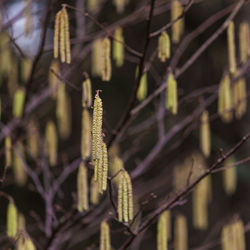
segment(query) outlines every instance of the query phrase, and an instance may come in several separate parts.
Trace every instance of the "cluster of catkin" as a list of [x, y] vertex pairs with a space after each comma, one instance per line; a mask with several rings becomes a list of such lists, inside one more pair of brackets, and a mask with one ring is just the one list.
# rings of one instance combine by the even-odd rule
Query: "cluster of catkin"
[[60, 53], [60, 58], [62, 63], [66, 62], [68, 65], [71, 61], [70, 41], [69, 26], [69, 21], [67, 11], [65, 5], [56, 15], [55, 21], [54, 34], [54, 58], [58, 58], [59, 56], [59, 51]]

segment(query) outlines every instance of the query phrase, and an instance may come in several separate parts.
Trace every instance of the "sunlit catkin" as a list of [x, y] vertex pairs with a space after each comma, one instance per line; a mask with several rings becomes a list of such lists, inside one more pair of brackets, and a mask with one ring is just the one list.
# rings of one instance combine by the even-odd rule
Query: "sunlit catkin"
[[237, 170], [235, 166], [233, 165], [234, 163], [234, 158], [230, 157], [224, 163], [224, 167], [228, 167], [222, 172], [223, 178], [223, 185], [224, 189], [228, 195], [232, 195], [235, 191], [237, 186]]
[[77, 180], [77, 208], [79, 212], [85, 211], [88, 210], [89, 206], [88, 197], [88, 182], [87, 169], [83, 162], [82, 162], [79, 167], [78, 171]]
[[170, 58], [170, 39], [168, 35], [165, 31], [163, 31], [160, 36], [158, 40], [158, 58], [159, 58], [161, 62], [165, 62], [166, 60], [166, 59]]
[[119, 177], [118, 196], [118, 208], [117, 206], [118, 212], [118, 218], [120, 222], [128, 222], [132, 220], [133, 218], [133, 196], [132, 185], [130, 177], [128, 173], [124, 170], [119, 173]]
[[206, 110], [202, 113], [201, 118], [200, 135], [200, 144], [201, 150], [206, 157], [207, 157], [210, 155], [211, 147], [211, 140], [210, 129], [209, 118], [209, 114], [207, 110]]
[[36, 159], [38, 157], [39, 153], [39, 134], [38, 130], [37, 125], [34, 121], [35, 120], [31, 120], [28, 125], [28, 130], [27, 145], [29, 154], [31, 155], [33, 159]]
[[47, 150], [49, 160], [49, 164], [52, 166], [55, 166], [57, 163], [57, 153], [58, 143], [56, 127], [53, 121], [48, 121], [46, 125], [45, 135]]
[[20, 88], [16, 90], [14, 94], [13, 107], [13, 116], [19, 118], [22, 116], [23, 112], [23, 108], [25, 97], [25, 90], [22, 88]]
[[110, 39], [106, 37], [106, 38], [103, 39], [102, 44], [102, 58], [99, 60], [102, 60], [102, 80], [105, 81], [109, 81], [111, 78], [111, 63], [110, 54], [111, 54], [110, 50], [111, 44]]
[[[184, 16], [177, 21], [174, 22], [172, 26], [172, 40], [174, 44], [179, 43], [181, 35], [182, 35], [184, 28]], [[183, 8], [179, 0], [172, 0], [171, 5], [171, 21], [173, 21], [180, 17], [183, 13]]]
[[8, 237], [15, 239], [17, 235], [18, 219], [18, 214], [17, 209], [13, 201], [10, 201], [8, 205], [7, 212], [7, 233]]
[[99, 203], [99, 199], [100, 195], [99, 190], [99, 186], [97, 181], [95, 181], [94, 176], [91, 180], [90, 195], [90, 200], [91, 204], [96, 205]]
[[176, 115], [178, 110], [178, 98], [177, 87], [177, 83], [174, 76], [172, 72], [169, 72], [167, 81], [166, 94], [166, 109], [170, 111], [172, 114]]
[[228, 50], [228, 55], [229, 65], [230, 73], [233, 74], [235, 73], [236, 69], [236, 59], [235, 42], [235, 37], [234, 22], [232, 21], [230, 21], [228, 27], [227, 32]]
[[240, 60], [241, 63], [245, 63], [246, 62], [248, 57], [250, 53], [250, 31], [248, 22], [244, 21], [245, 22], [240, 23], [239, 32], [239, 36]]
[[94, 77], [101, 77], [102, 75], [103, 60], [102, 59], [102, 39], [98, 39], [93, 42], [93, 44], [91, 58], [91, 72]]
[[171, 226], [171, 221], [170, 212], [171, 211], [167, 210], [163, 212], [159, 217], [157, 225], [157, 250], [166, 250], [168, 249], [167, 242], [169, 238], [170, 240]]
[[51, 95], [53, 99], [55, 99], [57, 95], [57, 90], [58, 86], [61, 82], [58, 76], [59, 74], [60, 76], [60, 68], [59, 61], [57, 60], [52, 60], [51, 64], [50, 65], [48, 77], [49, 88], [50, 87], [52, 91], [52, 95]]
[[124, 60], [124, 44], [123, 46], [124, 41], [122, 28], [119, 28], [115, 30], [113, 44], [113, 58], [115, 61], [117, 67], [119, 67], [123, 66]]
[[99, 159], [101, 158], [102, 144], [102, 122], [103, 112], [102, 101], [100, 97], [99, 98], [99, 94], [97, 91], [94, 102], [93, 118], [92, 131], [92, 156], [93, 160]]
[[[141, 77], [139, 85], [137, 92], [137, 98], [140, 102], [144, 100], [146, 98], [148, 89], [147, 77], [147, 73], [145, 72], [144, 72]], [[136, 73], [136, 77], [139, 77], [137, 76], [138, 74]], [[136, 71], [138, 72], [138, 67]]]
[[88, 77], [82, 84], [82, 107], [83, 107], [86, 108], [84, 107], [90, 108], [92, 105], [92, 86], [90, 78]]
[[187, 250], [188, 248], [188, 233], [186, 217], [183, 215], [178, 215], [175, 220], [174, 231], [174, 249], [177, 250]]
[[82, 116], [82, 123], [81, 140], [81, 155], [83, 160], [85, 160], [89, 158], [91, 153], [91, 120], [90, 115], [88, 109], [84, 108], [83, 107]]
[[5, 138], [5, 165], [9, 167], [11, 165], [12, 161], [12, 151], [11, 146], [12, 148], [11, 138], [12, 137], [8, 136], [6, 137]]
[[101, 223], [100, 230], [100, 250], [111, 250], [110, 233], [110, 231], [108, 223], [106, 221], [102, 221]]
[[228, 123], [232, 121], [233, 116], [232, 109], [233, 107], [232, 92], [230, 84], [230, 79], [228, 74], [226, 74], [223, 78], [219, 86], [218, 95], [218, 113], [220, 116], [223, 122], [224, 122]]

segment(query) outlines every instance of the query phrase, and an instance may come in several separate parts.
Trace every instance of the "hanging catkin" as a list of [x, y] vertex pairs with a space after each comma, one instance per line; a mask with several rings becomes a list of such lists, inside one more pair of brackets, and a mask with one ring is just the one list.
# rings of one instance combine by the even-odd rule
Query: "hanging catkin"
[[[137, 92], [137, 97], [138, 101], [142, 101], [146, 98], [147, 94], [148, 85], [147, 80], [147, 74], [148, 73], [144, 72], [141, 77], [139, 85]], [[137, 66], [136, 71], [136, 79], [138, 76], [138, 72], [139, 70]]]
[[52, 95], [51, 95], [53, 99], [55, 99], [57, 95], [57, 92], [58, 86], [61, 82], [57, 75], [61, 74], [60, 73], [60, 68], [59, 61], [57, 60], [52, 60], [49, 71], [48, 78], [49, 87], [50, 87], [52, 91]]
[[[174, 44], [179, 43], [180, 39], [181, 36], [184, 30], [184, 17], [182, 17], [172, 25], [172, 40]], [[179, 0], [172, 0], [171, 5], [171, 21], [173, 21], [180, 17], [183, 13], [183, 8]]]
[[112, 157], [109, 154], [109, 172], [111, 176], [116, 176], [113, 179], [113, 180], [118, 187], [119, 179], [119, 171], [124, 168], [124, 165], [122, 159], [118, 156], [116, 155]]
[[110, 233], [110, 231], [108, 223], [106, 221], [102, 221], [101, 223], [100, 230], [100, 250], [111, 250]]
[[239, 31], [239, 35], [240, 55], [240, 61], [242, 64], [246, 62], [248, 57], [250, 53], [250, 33], [249, 26], [248, 22], [244, 21], [245, 22], [240, 23]]
[[8, 205], [7, 212], [7, 233], [8, 237], [15, 239], [17, 235], [17, 230], [18, 218], [18, 214], [17, 209], [13, 201], [10, 201]]
[[[54, 58], [58, 58], [59, 54], [59, 46], [60, 48], [60, 58], [62, 63], [66, 62], [68, 65], [71, 61], [70, 43], [69, 24], [68, 15], [65, 6], [56, 14], [54, 32]], [[60, 42], [60, 47], [59, 44], [59, 40]]]
[[26, 6], [27, 6], [24, 11], [25, 23], [25, 35], [27, 36], [32, 33], [33, 27], [33, 23], [32, 6], [32, 0], [24, 0], [25, 7]]
[[20, 88], [16, 90], [14, 94], [13, 107], [13, 116], [19, 118], [22, 116], [23, 112], [23, 108], [25, 97], [25, 90], [22, 88]]
[[45, 137], [46, 141], [47, 151], [49, 160], [49, 164], [52, 166], [55, 166], [57, 163], [57, 147], [58, 147], [56, 126], [55, 125], [52, 121], [48, 121], [46, 125]]
[[232, 121], [233, 116], [232, 112], [233, 104], [232, 96], [232, 92], [230, 84], [230, 79], [228, 74], [226, 74], [223, 78], [219, 86], [218, 95], [218, 113], [220, 116], [223, 122], [224, 122], [228, 123]]
[[93, 45], [91, 57], [91, 70], [92, 76], [97, 77], [101, 77], [102, 75], [103, 60], [102, 59], [102, 40], [100, 39], [98, 39], [93, 42]]
[[203, 153], [205, 157], [208, 157], [210, 155], [211, 147], [211, 140], [210, 129], [209, 118], [209, 114], [207, 110], [206, 110], [202, 113], [201, 118], [200, 135], [200, 144], [201, 150]]
[[233, 163], [234, 165], [234, 158], [230, 157], [224, 163], [224, 167], [229, 167], [222, 172], [223, 176], [223, 185], [224, 189], [228, 195], [232, 195], [235, 191], [237, 186], [237, 170], [235, 166], [232, 166]]
[[170, 39], [168, 35], [165, 31], [163, 31], [160, 36], [158, 40], [158, 58], [159, 58], [161, 62], [165, 62], [166, 60], [166, 59], [170, 58]]
[[228, 55], [229, 65], [230, 73], [233, 74], [235, 73], [236, 69], [236, 58], [235, 43], [235, 39], [234, 22], [232, 21], [230, 21], [228, 27], [227, 32], [228, 50]]
[[18, 213], [18, 236], [16, 244], [16, 249], [19, 250], [24, 250], [25, 248], [24, 249], [25, 237], [25, 219], [23, 215], [24, 214]]
[[118, 208], [117, 206], [118, 212], [118, 218], [120, 222], [128, 222], [132, 220], [133, 218], [133, 198], [132, 185], [130, 177], [128, 173], [124, 170], [120, 172], [119, 177], [118, 196]]
[[20, 141], [17, 145], [15, 145], [13, 161], [14, 173], [15, 180], [19, 187], [20, 186], [24, 186], [26, 182], [27, 178], [27, 175], [24, 168], [23, 163], [24, 165], [23, 160], [25, 159], [21, 159], [24, 157], [24, 150], [23, 146]]
[[171, 237], [171, 221], [170, 212], [171, 211], [167, 210], [163, 212], [162, 213], [159, 217], [157, 225], [157, 250], [166, 250], [168, 249], [167, 242]]
[[187, 250], [188, 248], [188, 233], [186, 217], [183, 215], [178, 215], [176, 218], [174, 228], [174, 249], [177, 250]]
[[58, 86], [57, 95], [57, 102], [56, 113], [59, 131], [59, 134], [62, 139], [67, 139], [69, 136], [71, 132], [71, 103], [70, 98], [66, 91], [66, 87], [64, 83], [60, 83]]
[[39, 132], [37, 126], [37, 125], [34, 120], [31, 120], [28, 125], [28, 130], [27, 145], [29, 154], [31, 155], [33, 159], [36, 159], [38, 157], [39, 153]]
[[32, 60], [28, 58], [23, 58], [21, 66], [21, 70], [22, 80], [25, 84], [27, 82], [31, 72], [32, 66]]
[[83, 107], [82, 116], [82, 123], [81, 140], [81, 155], [83, 160], [85, 160], [89, 158], [91, 153], [91, 120], [88, 109], [84, 108]]
[[124, 12], [125, 7], [128, 2], [128, 0], [113, 0], [113, 4], [115, 5], [117, 13], [121, 14], [122, 13]]
[[89, 207], [88, 200], [88, 182], [87, 169], [83, 162], [82, 162], [79, 167], [78, 171], [77, 180], [77, 207], [79, 212], [86, 211], [87, 211]]
[[82, 107], [86, 108], [84, 107], [90, 108], [92, 105], [92, 86], [91, 81], [89, 77], [88, 76], [84, 82], [83, 81], [82, 88]]
[[99, 186], [97, 180], [96, 182], [94, 176], [91, 180], [90, 195], [90, 201], [93, 205], [97, 205], [99, 202], [99, 197], [100, 195], [99, 190]]
[[106, 38], [103, 39], [102, 44], [102, 76], [102, 80], [105, 81], [110, 81], [111, 77], [111, 67], [110, 50], [111, 44], [110, 39], [106, 37]]
[[102, 101], [100, 97], [99, 98], [99, 93], [98, 91], [95, 97], [94, 104], [93, 118], [92, 133], [92, 156], [93, 160], [99, 159], [101, 158], [102, 144], [102, 120], [103, 112]]
[[170, 111], [173, 115], [177, 114], [178, 108], [178, 100], [177, 87], [177, 83], [172, 72], [169, 72], [167, 81], [166, 94], [166, 109]]
[[10, 136], [6, 136], [5, 139], [5, 165], [9, 167], [11, 165], [12, 161], [12, 153], [11, 146], [12, 148], [11, 138]]
[[123, 66], [124, 62], [124, 44], [123, 46], [124, 41], [122, 28], [119, 28], [115, 30], [113, 44], [113, 58], [115, 61], [117, 67], [119, 67]]
[[36, 250], [36, 248], [33, 242], [30, 237], [31, 236], [27, 236], [26, 240], [25, 238], [24, 249], [27, 250]]

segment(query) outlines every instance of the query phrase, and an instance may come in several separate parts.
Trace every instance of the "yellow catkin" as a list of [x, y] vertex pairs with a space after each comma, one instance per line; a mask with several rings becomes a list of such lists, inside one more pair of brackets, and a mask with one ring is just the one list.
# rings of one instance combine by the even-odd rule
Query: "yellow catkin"
[[5, 162], [6, 166], [10, 166], [12, 162], [12, 153], [11, 146], [12, 148], [11, 137], [9, 136], [8, 135], [5, 139]]
[[110, 39], [106, 37], [106, 38], [103, 39], [102, 44], [102, 59], [101, 57], [102, 63], [102, 80], [105, 81], [110, 81], [111, 77], [111, 67], [110, 50], [111, 45], [110, 43]]
[[29, 236], [25, 239], [24, 248], [26, 250], [36, 250], [36, 248], [33, 242]]
[[94, 176], [91, 180], [90, 196], [90, 201], [93, 205], [97, 205], [99, 202], [100, 193], [99, 192], [98, 183], [99, 182], [95, 181]]
[[236, 81], [233, 85], [232, 91], [233, 93], [233, 106], [235, 111], [235, 115], [236, 119], [241, 119], [244, 114], [246, 113], [247, 107], [247, 91], [246, 82], [244, 78], [242, 77]]
[[121, 14], [122, 13], [124, 12], [126, 5], [128, 2], [128, 0], [113, 0], [113, 4], [115, 5], [117, 13]]
[[102, 146], [102, 178], [101, 182], [102, 190], [106, 190], [107, 189], [107, 185], [108, 169], [108, 160], [107, 147], [105, 143], [103, 141]]
[[209, 115], [208, 111], [205, 110], [202, 114], [201, 117], [200, 135], [200, 144], [201, 150], [203, 153], [205, 157], [208, 157], [210, 155], [211, 147], [211, 141], [210, 128], [209, 119]]
[[95, 164], [94, 173], [95, 180], [99, 181], [98, 182], [98, 187], [99, 193], [103, 194], [102, 185], [102, 176], [103, 172], [102, 170], [103, 162], [102, 149], [99, 155], [100, 158], [95, 160]]
[[60, 23], [59, 29], [60, 39], [60, 58], [62, 63], [64, 63], [66, 61], [65, 44], [65, 19], [62, 10], [59, 12], [61, 12], [59, 21]]
[[7, 212], [7, 233], [8, 237], [15, 239], [17, 235], [18, 223], [18, 214], [17, 209], [13, 201], [10, 201], [8, 205]]
[[89, 206], [88, 201], [88, 182], [87, 169], [83, 162], [82, 162], [79, 167], [78, 171], [77, 180], [77, 198], [78, 196], [77, 202], [78, 200], [77, 207], [79, 212], [85, 211], [88, 210]]
[[124, 222], [128, 222], [132, 220], [133, 218], [133, 196], [132, 185], [130, 177], [128, 173], [124, 170], [119, 174], [118, 199], [118, 205], [117, 209], [118, 213], [118, 217], [119, 221]]
[[9, 73], [12, 67], [11, 62], [11, 52], [9, 44], [10, 44], [9, 39], [10, 41], [9, 34], [9, 33], [4, 31], [0, 33], [0, 66], [1, 64], [0, 73], [2, 75], [9, 75]]
[[[144, 100], [146, 98], [148, 89], [147, 77], [147, 73], [145, 72], [144, 72], [141, 77], [139, 85], [137, 92], [137, 98], [140, 102]], [[138, 76], [138, 67], [136, 70], [136, 79]]]
[[124, 41], [122, 28], [119, 28], [115, 30], [113, 44], [113, 58], [115, 61], [117, 67], [119, 67], [123, 66], [124, 62], [124, 44], [123, 46]]
[[83, 82], [82, 87], [82, 107], [86, 108], [84, 107], [90, 108], [92, 105], [92, 86], [90, 78], [89, 77]]
[[224, 166], [229, 168], [226, 169], [222, 172], [223, 176], [223, 185], [224, 189], [228, 195], [232, 195], [235, 191], [237, 186], [237, 170], [235, 166], [232, 166], [232, 165], [234, 162], [234, 158], [230, 157], [232, 158], [229, 158], [225, 161]]
[[94, 104], [93, 118], [92, 133], [92, 156], [93, 160], [100, 159], [101, 155], [102, 147], [102, 122], [103, 112], [102, 101], [100, 97], [98, 92], [95, 97]]
[[182, 215], [178, 215], [176, 218], [174, 228], [174, 249], [177, 250], [187, 250], [188, 248], [188, 233], [186, 217]]
[[20, 118], [21, 117], [23, 113], [23, 109], [25, 98], [25, 90], [23, 88], [19, 88], [19, 89], [15, 91], [13, 103], [13, 113], [14, 117]]
[[250, 53], [250, 31], [248, 22], [244, 21], [245, 22], [240, 23], [239, 31], [239, 35], [240, 55], [240, 61], [241, 63], [245, 63], [246, 62], [248, 57]]
[[171, 221], [170, 212], [171, 211], [167, 210], [163, 212], [162, 213], [159, 217], [157, 225], [157, 250], [167, 250], [168, 248], [167, 242], [171, 237]]
[[51, 121], [48, 121], [46, 125], [45, 137], [46, 139], [47, 151], [49, 160], [49, 164], [52, 166], [55, 166], [57, 163], [57, 152], [58, 144], [57, 133], [55, 124]]
[[232, 109], [233, 107], [232, 92], [230, 84], [230, 79], [227, 73], [223, 78], [220, 84], [218, 92], [218, 112], [223, 122], [224, 122], [228, 123], [232, 121], [233, 116]]
[[97, 12], [98, 12], [99, 8], [99, 4], [100, 6], [99, 1], [100, 0], [87, 0], [87, 7], [90, 11], [91, 12], [94, 14]]
[[27, 145], [29, 154], [35, 159], [38, 157], [39, 153], [39, 134], [37, 126], [38, 125], [34, 122], [36, 121], [31, 120], [28, 125], [28, 130]]
[[81, 155], [83, 160], [85, 160], [89, 158], [91, 153], [91, 120], [88, 109], [84, 108], [82, 112], [82, 123], [81, 140]]
[[109, 167], [109, 171], [111, 176], [115, 176], [113, 180], [118, 186], [119, 180], [119, 171], [124, 168], [124, 165], [122, 159], [118, 156], [110, 157], [109, 155], [110, 160]]
[[58, 86], [57, 95], [57, 101], [56, 114], [58, 123], [59, 133], [60, 137], [63, 139], [67, 139], [69, 136], [71, 132], [71, 103], [70, 98], [66, 91], [66, 87], [64, 83], [60, 83]]
[[24, 14], [25, 20], [25, 35], [27, 36], [32, 33], [33, 29], [33, 22], [32, 5], [32, 0], [25, 0], [24, 3], [25, 1], [25, 6], [29, 5], [27, 6], [29, 7], [25, 8]]
[[100, 39], [98, 39], [93, 42], [93, 45], [91, 57], [91, 72], [94, 77], [101, 77], [102, 75], [102, 67], [103, 63], [102, 56], [102, 40]]
[[167, 81], [166, 94], [166, 109], [170, 111], [172, 114], [176, 115], [178, 111], [178, 98], [177, 83], [172, 72], [169, 72]]
[[24, 168], [23, 163], [24, 154], [24, 150], [23, 146], [20, 141], [20, 143], [15, 146], [14, 153], [13, 163], [14, 171], [14, 175], [16, 182], [19, 186], [24, 186], [27, 180], [27, 175]]
[[51, 95], [54, 100], [57, 96], [57, 92], [58, 86], [61, 82], [57, 75], [60, 75], [60, 68], [59, 61], [57, 60], [52, 60], [49, 71], [48, 77], [48, 81], [49, 85], [52, 90], [52, 95]]
[[63, 7], [62, 10], [62, 19], [64, 19], [64, 29], [60, 31], [63, 32], [64, 32], [65, 42], [65, 47], [66, 59], [66, 63], [70, 64], [71, 60], [70, 42], [69, 23], [69, 20], [67, 11], [65, 7]]
[[32, 60], [28, 58], [24, 58], [22, 61], [21, 69], [22, 73], [21, 71], [22, 76], [22, 80], [25, 84], [27, 82], [31, 72], [32, 66]]
[[24, 249], [25, 237], [25, 232], [26, 228], [25, 223], [26, 225], [25, 220], [25, 219], [23, 215], [24, 214], [18, 213], [18, 236], [16, 244], [16, 250], [24, 250], [25, 248]]
[[170, 39], [168, 35], [165, 31], [163, 31], [160, 36], [158, 40], [158, 58], [159, 58], [161, 62], [165, 62], [166, 60], [166, 59], [170, 58]]
[[228, 50], [228, 55], [229, 65], [230, 73], [233, 74], [235, 73], [236, 69], [236, 58], [235, 43], [235, 39], [234, 22], [232, 21], [230, 21], [228, 27], [227, 32]]
[[102, 221], [101, 223], [100, 230], [100, 250], [111, 250], [110, 233], [110, 231], [108, 223], [106, 221]]
[[[55, 19], [54, 32], [54, 58], [58, 58], [59, 54], [59, 33], [60, 29], [61, 17], [62, 12], [60, 10], [56, 15]], [[61, 40], [61, 37], [60, 38]]]
[[[182, 16], [182, 18], [175, 22], [172, 26], [172, 40], [174, 44], [179, 43], [180, 39], [181, 36], [184, 30], [184, 19]], [[172, 0], [171, 5], [171, 21], [175, 20], [183, 14], [183, 8], [179, 0]]]

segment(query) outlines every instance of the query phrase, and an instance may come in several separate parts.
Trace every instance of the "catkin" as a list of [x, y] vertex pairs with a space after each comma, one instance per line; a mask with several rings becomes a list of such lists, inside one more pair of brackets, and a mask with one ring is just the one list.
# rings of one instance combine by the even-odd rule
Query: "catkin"
[[119, 180], [119, 171], [124, 168], [124, 165], [122, 160], [119, 156], [115, 155], [116, 156], [111, 157], [109, 153], [110, 164], [109, 162], [109, 171], [111, 176], [116, 176], [113, 179], [113, 180], [118, 186]]
[[250, 31], [248, 22], [244, 21], [245, 22], [240, 23], [239, 31], [239, 35], [240, 55], [240, 61], [242, 64], [246, 62], [250, 52]]
[[133, 218], [133, 196], [132, 185], [130, 177], [126, 171], [124, 169], [119, 175], [118, 197], [118, 205], [117, 209], [118, 213], [118, 218], [120, 222], [128, 222], [132, 220]]
[[81, 155], [83, 160], [85, 160], [89, 158], [91, 153], [91, 120], [88, 109], [84, 108], [82, 112], [82, 123], [81, 140]]
[[32, 33], [33, 27], [33, 23], [32, 6], [32, 0], [24, 0], [25, 4], [25, 6], [29, 6], [27, 7], [26, 7], [24, 11], [25, 23], [25, 35], [27, 36]]
[[56, 99], [57, 96], [57, 92], [58, 86], [61, 82], [57, 75], [61, 74], [60, 73], [60, 68], [59, 61], [57, 60], [52, 60], [49, 71], [48, 78], [49, 87], [50, 87], [52, 91], [52, 95], [51, 95], [53, 99]]
[[230, 73], [233, 74], [235, 73], [236, 69], [236, 58], [235, 43], [235, 39], [234, 22], [232, 21], [230, 21], [228, 27], [227, 32], [228, 50], [228, 55], [229, 65]]
[[177, 250], [187, 250], [188, 248], [188, 233], [186, 217], [183, 215], [178, 215], [176, 218], [175, 222], [174, 231], [174, 249]]
[[[140, 102], [144, 100], [146, 98], [148, 89], [147, 77], [147, 73], [145, 72], [144, 72], [141, 77], [139, 85], [137, 92], [137, 98]], [[138, 67], [136, 70], [136, 77], [138, 77]]]
[[13, 106], [13, 113], [14, 117], [20, 118], [21, 117], [23, 113], [23, 109], [25, 98], [25, 90], [23, 88], [19, 88], [19, 89], [15, 91], [14, 95]]
[[36, 250], [36, 248], [33, 242], [29, 236], [25, 239], [24, 248], [26, 250]]
[[117, 67], [119, 67], [123, 66], [124, 62], [124, 44], [123, 46], [124, 41], [122, 28], [119, 28], [115, 30], [113, 44], [113, 58], [115, 61]]
[[223, 122], [224, 122], [228, 123], [232, 121], [233, 116], [232, 112], [233, 104], [232, 96], [232, 92], [230, 84], [230, 79], [227, 73], [223, 78], [220, 84], [218, 92], [218, 113], [220, 116]]
[[5, 138], [5, 162], [6, 166], [10, 167], [9, 166], [11, 165], [12, 161], [12, 153], [11, 146], [12, 148], [11, 138], [12, 137], [8, 136], [6, 137]]
[[88, 200], [88, 182], [87, 169], [83, 162], [82, 162], [79, 167], [78, 171], [77, 180], [77, 198], [78, 196], [77, 202], [78, 200], [77, 207], [79, 212], [86, 211], [87, 211], [89, 207]]
[[25, 248], [24, 249], [25, 237], [25, 232], [26, 228], [25, 223], [26, 225], [25, 220], [25, 219], [23, 215], [24, 214], [18, 213], [18, 236], [16, 244], [16, 249], [19, 250], [24, 250]]
[[240, 220], [235, 221], [233, 225], [233, 233], [235, 241], [235, 249], [240, 250], [244, 250], [246, 249], [245, 240], [245, 235], [244, 226], [243, 222], [239, 219]]
[[224, 189], [228, 195], [232, 195], [235, 191], [237, 186], [237, 170], [235, 166], [231, 166], [234, 162], [234, 158], [231, 157], [226, 160], [224, 164], [225, 167], [230, 166], [222, 172], [223, 176], [223, 185]]
[[127, 4], [128, 0], [113, 0], [113, 4], [115, 5], [117, 13], [121, 14], [122, 13], [124, 12], [126, 4]]
[[29, 154], [31, 155], [33, 159], [36, 159], [38, 157], [39, 153], [39, 134], [38, 130], [37, 125], [34, 121], [35, 120], [31, 120], [28, 125], [28, 130], [27, 145]]
[[11, 63], [11, 54], [10, 45], [9, 47], [10, 42], [9, 33], [5, 31], [2, 31], [0, 34], [0, 63], [1, 67], [0, 69], [0, 73], [4, 75], [9, 75], [9, 73], [11, 70], [13, 66]]
[[22, 70], [21, 74], [22, 76], [22, 80], [25, 84], [27, 82], [31, 72], [32, 66], [32, 60], [31, 60], [28, 58], [24, 58], [22, 61]]
[[100, 39], [98, 39], [93, 42], [93, 45], [91, 57], [91, 72], [94, 77], [101, 77], [102, 75], [103, 60], [102, 59], [102, 40]]
[[94, 176], [91, 180], [90, 196], [90, 201], [93, 205], [97, 205], [99, 202], [99, 197], [100, 195], [99, 190], [99, 186], [97, 180], [96, 182]]
[[93, 118], [92, 131], [92, 156], [93, 160], [100, 159], [102, 148], [102, 122], [103, 112], [102, 101], [100, 97], [98, 92], [95, 97], [94, 104]]
[[8, 237], [15, 239], [17, 235], [18, 223], [18, 214], [17, 209], [13, 201], [10, 201], [8, 205], [7, 212], [7, 233]]
[[100, 6], [99, 1], [100, 0], [87, 0], [87, 7], [90, 11], [91, 12], [94, 14], [97, 12], [98, 12], [99, 8], [99, 4]]
[[61, 11], [59, 11], [56, 15], [55, 19], [54, 34], [54, 58], [58, 58], [59, 52], [59, 32], [60, 28], [61, 16]]
[[108, 223], [106, 221], [102, 221], [101, 223], [100, 230], [100, 250], [111, 250], [110, 233], [110, 231]]
[[178, 110], [178, 100], [177, 87], [177, 83], [172, 72], [169, 72], [167, 81], [166, 94], [166, 109], [170, 111], [172, 114], [176, 115]]
[[45, 137], [46, 141], [48, 157], [49, 159], [49, 163], [52, 167], [56, 165], [57, 163], [57, 150], [58, 144], [57, 133], [55, 124], [51, 121], [48, 121], [46, 125]]
[[162, 213], [159, 217], [157, 225], [157, 250], [166, 250], [168, 249], [167, 242], [169, 238], [170, 240], [171, 226], [171, 221], [170, 212], [171, 211], [167, 210], [163, 212]]
[[102, 190], [106, 190], [107, 189], [107, 185], [108, 169], [108, 160], [107, 147], [105, 143], [103, 141], [102, 146], [102, 178], [100, 184], [101, 182]]
[[166, 60], [166, 59], [170, 58], [170, 39], [168, 35], [165, 31], [163, 31], [160, 36], [158, 40], [158, 58], [159, 58], [161, 62], [165, 62]]
[[[179, 43], [180, 39], [181, 36], [184, 30], [184, 17], [182, 17], [172, 25], [172, 40], [174, 44]], [[171, 5], [171, 21], [173, 21], [180, 17], [183, 13], [183, 8], [179, 0], [172, 0]]]
[[86, 108], [84, 107], [90, 108], [92, 105], [92, 86], [90, 78], [89, 77], [83, 82], [82, 87], [82, 107]]
[[208, 157], [210, 155], [211, 147], [211, 141], [210, 128], [209, 119], [209, 115], [208, 111], [205, 110], [202, 114], [201, 117], [200, 135], [200, 144], [201, 150], [203, 153], [205, 157]]
[[111, 44], [110, 43], [110, 39], [106, 37], [106, 38], [103, 39], [102, 44], [102, 76], [102, 80], [105, 81], [110, 81], [111, 77], [111, 68], [110, 51]]

